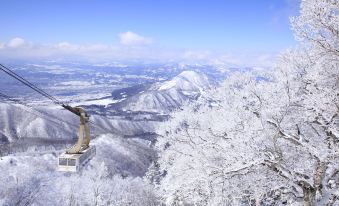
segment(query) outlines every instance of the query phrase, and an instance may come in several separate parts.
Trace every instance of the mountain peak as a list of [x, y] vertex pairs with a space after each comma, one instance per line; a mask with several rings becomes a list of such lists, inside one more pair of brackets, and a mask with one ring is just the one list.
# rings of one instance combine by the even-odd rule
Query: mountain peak
[[176, 89], [183, 90], [200, 90], [206, 88], [210, 86], [210, 83], [206, 75], [193, 71], [184, 71], [179, 74], [179, 75], [175, 77], [171, 80], [161, 83], [158, 89], [159, 90], [166, 90], [174, 88]]
[[155, 84], [149, 89], [130, 98], [122, 103], [124, 111], [138, 111], [159, 113], [163, 114], [167, 114], [174, 109], [179, 108], [184, 102], [188, 100], [195, 99], [205, 90], [209, 89], [212, 85], [207, 76], [201, 73], [193, 71], [184, 71], [178, 75], [170, 80]]

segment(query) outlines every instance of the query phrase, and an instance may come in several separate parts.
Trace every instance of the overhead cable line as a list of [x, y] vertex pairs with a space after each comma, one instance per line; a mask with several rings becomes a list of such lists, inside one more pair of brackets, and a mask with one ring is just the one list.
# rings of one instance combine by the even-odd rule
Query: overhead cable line
[[[25, 85], [29, 87], [40, 94], [51, 100], [54, 104], [59, 105], [75, 114], [79, 116], [79, 114], [75, 113], [73, 109], [68, 105], [57, 99], [53, 96], [49, 94], [37, 86], [27, 80], [7, 67], [1, 64], [0, 65], [0, 70], [1, 70], [10, 76], [14, 78], [19, 81]], [[93, 121], [89, 121], [92, 125], [108, 133], [112, 133], [112, 131], [110, 131], [106, 128], [94, 123]]]
[[0, 65], [0, 69], [12, 77], [16, 79], [25, 85], [29, 87], [47, 98], [51, 100], [56, 104], [60, 105], [64, 104], [62, 102], [58, 100], [54, 97], [43, 90], [35, 85], [31, 83], [27, 80], [16, 73], [7, 67], [1, 64]]
[[43, 119], [49, 120], [49, 121], [59, 125], [63, 127], [65, 126], [65, 123], [72, 126], [78, 127], [78, 125], [68, 122], [59, 118], [46, 113], [46, 112], [41, 111], [36, 109], [29, 105], [25, 103], [24, 102], [9, 96], [0, 92], [0, 97], [4, 98], [8, 100], [22, 105], [31, 108], [33, 111], [34, 109], [34, 112], [24, 108], [20, 108], [27, 112]]
[[[19, 100], [9, 96], [0, 92], [0, 97], [4, 98], [15, 103], [17, 103], [28, 107], [35, 111], [37, 113], [33, 113], [33, 112], [23, 108], [20, 108], [27, 112], [43, 119], [47, 119], [52, 122], [61, 126], [64, 126], [65, 123], [72, 126], [77, 127], [79, 126], [56, 117], [48, 114], [45, 112], [38, 110], [27, 104], [22, 101]], [[92, 121], [89, 121], [93, 126], [99, 129], [104, 132], [111, 133], [113, 133], [112, 132], [105, 128], [98, 125]], [[45, 116], [46, 117], [42, 117], [41, 115]]]

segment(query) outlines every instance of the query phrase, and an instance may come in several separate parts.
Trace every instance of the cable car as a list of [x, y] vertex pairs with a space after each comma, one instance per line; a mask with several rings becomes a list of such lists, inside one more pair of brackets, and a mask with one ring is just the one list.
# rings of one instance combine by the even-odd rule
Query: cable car
[[76, 144], [69, 148], [63, 153], [59, 156], [58, 161], [58, 170], [63, 171], [78, 172], [91, 158], [95, 156], [96, 152], [95, 146], [89, 146], [90, 140], [90, 132], [88, 124], [89, 119], [89, 115], [80, 107], [73, 107], [63, 104], [62, 106], [66, 109], [79, 116], [80, 118], [80, 123], [78, 140]]
[[96, 150], [95, 146], [91, 146], [81, 152], [82, 153], [76, 154], [69, 154], [65, 152], [60, 155], [58, 159], [58, 171], [73, 172], [77, 172], [81, 170], [95, 155], [96, 154]]
[[80, 107], [72, 107], [66, 104], [65, 104], [43, 90], [28, 81], [8, 68], [0, 64], [0, 69], [10, 76], [16, 79], [25, 85], [29, 87], [35, 91], [51, 100], [57, 105], [59, 105], [71, 112], [80, 117], [80, 121], [79, 134], [77, 143], [70, 148], [66, 149], [66, 152], [60, 155], [58, 161], [58, 171], [72, 171], [76, 172], [80, 170], [96, 153], [96, 148], [89, 145], [90, 141], [90, 130], [88, 125], [89, 119], [89, 115], [85, 111], [85, 110]]

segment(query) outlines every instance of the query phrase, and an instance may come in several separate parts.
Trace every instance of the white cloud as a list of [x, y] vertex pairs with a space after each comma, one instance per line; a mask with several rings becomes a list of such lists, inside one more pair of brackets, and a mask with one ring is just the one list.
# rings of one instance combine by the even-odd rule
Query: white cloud
[[75, 51], [79, 49], [79, 46], [77, 45], [66, 42], [62, 42], [58, 43], [54, 46], [58, 49], [68, 51]]
[[163, 48], [152, 45], [142, 46], [142, 44], [149, 43], [152, 41], [148, 38], [142, 37], [131, 32], [127, 32], [121, 35], [121, 44], [114, 45], [102, 44], [75, 44], [67, 42], [62, 42], [54, 44], [38, 44], [30, 42], [20, 38], [15, 38], [7, 42], [0, 43], [0, 58], [9, 58], [26, 59], [30, 60], [35, 59], [62, 59], [83, 60], [97, 62], [102, 62], [132, 60], [138, 60], [152, 62], [177, 62], [217, 64], [222, 64], [231, 66], [268, 67], [273, 66], [277, 53], [269, 53], [249, 52], [235, 53], [217, 52], [206, 50], [195, 50], [168, 48]]
[[16, 38], [11, 39], [6, 45], [7, 47], [12, 48], [18, 48], [23, 46], [26, 45], [26, 41], [24, 39], [16, 37]]
[[278, 54], [277, 52], [269, 52], [271, 53], [265, 52], [245, 52], [241, 53], [228, 53], [220, 55], [218, 59], [219, 61], [226, 62], [232, 65], [237, 66], [254, 67], [252, 66], [261, 67], [271, 67], [275, 64]]
[[130, 31], [126, 31], [128, 32], [121, 33], [119, 34], [120, 42], [121, 44], [126, 45], [143, 45], [152, 43], [152, 39], [147, 37], [144, 37], [140, 35]]

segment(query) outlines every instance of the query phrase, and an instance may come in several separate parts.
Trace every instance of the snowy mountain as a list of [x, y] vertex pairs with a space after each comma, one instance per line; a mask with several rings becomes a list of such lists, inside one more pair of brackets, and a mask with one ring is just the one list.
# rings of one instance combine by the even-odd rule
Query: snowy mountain
[[185, 101], [192, 100], [196, 99], [202, 93], [213, 85], [206, 75], [193, 71], [184, 71], [177, 76], [170, 80], [159, 83], [155, 83], [145, 90], [125, 99], [117, 104], [111, 109], [118, 109], [123, 111], [136, 112], [146, 112], [163, 114], [167, 114], [171, 111], [181, 106]]
[[[57, 116], [52, 114], [58, 112], [51, 109], [49, 116], [42, 110], [35, 110], [29, 107], [24, 105], [7, 103], [2, 102], [0, 105], [0, 138], [2, 142], [13, 142], [26, 137], [38, 139], [48, 139], [48, 137], [53, 137], [56, 139], [72, 139], [76, 133], [76, 125], [72, 123], [73, 124], [68, 124], [65, 122], [76, 122], [76, 117], [63, 111], [58, 111], [59, 113]], [[63, 121], [58, 120], [58, 116], [63, 119]]]
[[[49, 144], [52, 145], [59, 143], [69, 143], [73, 142], [77, 135], [79, 124], [79, 118], [73, 114], [61, 108], [59, 108], [48, 106], [34, 108], [24, 105], [5, 102], [0, 102], [0, 143], [17, 143], [29, 145]], [[96, 115], [91, 115], [90, 120], [96, 124], [90, 123], [91, 133], [94, 138], [98, 135], [109, 132], [113, 134], [131, 137], [131, 136], [140, 134], [149, 133], [154, 130], [154, 124], [141, 121], [132, 121], [121, 119], [110, 119]]]
[[[159, 122], [163, 120], [169, 113], [175, 109], [180, 107], [184, 102], [193, 100], [199, 97], [202, 93], [213, 85], [206, 75], [193, 71], [184, 71], [177, 76], [169, 80], [149, 85], [135, 86], [131, 88], [125, 88], [127, 92], [125, 97], [108, 106], [88, 105], [82, 105], [91, 115], [91, 121], [96, 124], [90, 124], [92, 139], [101, 134], [110, 133], [128, 138], [138, 138], [153, 141], [155, 140], [154, 132]], [[73, 143], [76, 139], [79, 125], [79, 120], [77, 116], [61, 108], [42, 103], [33, 104], [33, 106], [10, 102], [3, 99], [0, 103], [0, 143], [10, 143], [16, 147], [16, 149], [24, 150], [31, 146], [51, 146], [55, 147]], [[106, 111], [112, 111], [115, 115], [108, 118], [100, 113], [101, 110]], [[1, 145], [2, 148], [8, 149], [6, 145]], [[123, 91], [121, 95], [125, 95]]]
[[[139, 90], [134, 88], [133, 91], [137, 92], [117, 103], [107, 107], [106, 110], [119, 110], [123, 113], [131, 113], [132, 119], [117, 116], [110, 119], [97, 115], [93, 114], [91, 120], [104, 129], [92, 125], [91, 130], [93, 136], [111, 131], [116, 134], [132, 137], [134, 135], [138, 136], [153, 132], [157, 123], [153, 121], [146, 121], [152, 118], [150, 116], [158, 114], [164, 114], [168, 115], [170, 111], [179, 107], [186, 101], [194, 100], [202, 93], [213, 85], [209, 80], [206, 75], [192, 71], [185, 71], [170, 80], [154, 84], [148, 87], [143, 87]], [[29, 138], [29, 144], [38, 144], [42, 141], [47, 144], [51, 144], [59, 142], [68, 142], [74, 140], [77, 134], [79, 118], [61, 108], [57, 108], [53, 106], [37, 106], [31, 107], [20, 104], [14, 104], [11, 102], [2, 101], [0, 104], [0, 141], [4, 143], [7, 142], [20, 142], [26, 145]], [[97, 107], [91, 106], [86, 106], [96, 111]], [[149, 116], [140, 113], [152, 113]], [[150, 139], [145, 135], [142, 138]], [[142, 119], [141, 116], [147, 119]]]

